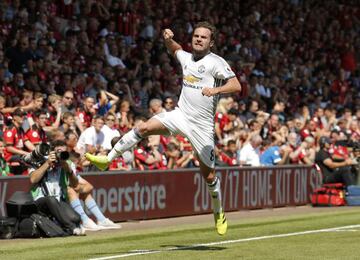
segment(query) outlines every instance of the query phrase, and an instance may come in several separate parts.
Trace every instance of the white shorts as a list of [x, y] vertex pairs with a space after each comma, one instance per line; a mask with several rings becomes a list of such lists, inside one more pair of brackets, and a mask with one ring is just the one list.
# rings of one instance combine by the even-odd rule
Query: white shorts
[[161, 122], [170, 132], [173, 135], [179, 134], [184, 136], [188, 138], [193, 148], [196, 152], [202, 162], [211, 168], [215, 168], [214, 133], [214, 129], [203, 129], [198, 125], [192, 122], [185, 117], [183, 113], [180, 109], [176, 108], [175, 110], [168, 112], [164, 112], [154, 116], [153, 118], [155, 118]]

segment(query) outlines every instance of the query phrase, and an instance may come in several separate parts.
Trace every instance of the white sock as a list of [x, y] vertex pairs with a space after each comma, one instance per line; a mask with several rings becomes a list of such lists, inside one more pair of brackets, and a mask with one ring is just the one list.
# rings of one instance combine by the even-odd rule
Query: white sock
[[111, 161], [118, 157], [124, 152], [128, 150], [137, 144], [142, 138], [137, 129], [133, 129], [128, 132], [117, 142], [113, 148], [109, 153], [107, 156], [108, 161]]
[[214, 183], [208, 183], [208, 186], [210, 194], [212, 199], [213, 207], [213, 212], [215, 213], [219, 213], [223, 212], [222, 205], [221, 191], [220, 180], [217, 176], [213, 182]]

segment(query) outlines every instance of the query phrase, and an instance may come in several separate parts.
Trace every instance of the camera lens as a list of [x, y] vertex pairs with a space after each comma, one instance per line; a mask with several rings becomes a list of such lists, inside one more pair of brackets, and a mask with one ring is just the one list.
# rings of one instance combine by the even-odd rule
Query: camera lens
[[58, 160], [65, 160], [69, 159], [70, 155], [69, 152], [65, 151], [61, 151], [61, 152], [56, 153], [56, 156]]

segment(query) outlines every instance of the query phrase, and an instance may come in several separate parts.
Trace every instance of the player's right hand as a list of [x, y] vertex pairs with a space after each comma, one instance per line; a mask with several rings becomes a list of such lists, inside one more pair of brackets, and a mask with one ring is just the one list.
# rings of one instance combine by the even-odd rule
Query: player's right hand
[[164, 40], [171, 40], [173, 38], [174, 34], [170, 29], [165, 29], [163, 32], [163, 36]]

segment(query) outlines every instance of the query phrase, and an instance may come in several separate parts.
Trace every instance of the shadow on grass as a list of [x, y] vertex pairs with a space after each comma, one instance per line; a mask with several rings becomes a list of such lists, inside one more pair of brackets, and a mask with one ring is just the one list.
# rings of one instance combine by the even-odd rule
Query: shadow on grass
[[163, 245], [160, 247], [167, 248], [164, 250], [179, 251], [185, 250], [194, 251], [219, 251], [227, 249], [226, 247], [214, 246], [195, 245], [188, 246], [182, 245]]

